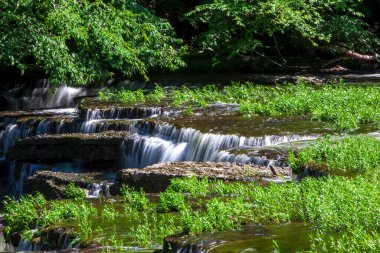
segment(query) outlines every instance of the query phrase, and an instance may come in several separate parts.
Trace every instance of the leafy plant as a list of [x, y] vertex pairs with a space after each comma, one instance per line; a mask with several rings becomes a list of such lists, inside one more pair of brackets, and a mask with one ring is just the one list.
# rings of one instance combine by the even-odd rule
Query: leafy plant
[[67, 198], [72, 199], [84, 199], [86, 196], [86, 191], [77, 186], [73, 183], [72, 182], [68, 184], [65, 189], [65, 194]]
[[115, 220], [118, 214], [114, 207], [112, 206], [114, 205], [105, 205], [102, 212], [102, 217], [105, 219], [111, 220]]
[[138, 192], [125, 185], [123, 185], [120, 190], [122, 194], [125, 204], [132, 208], [133, 209], [139, 211], [146, 210], [148, 207], [148, 200], [146, 196], [144, 191], [142, 189]]
[[161, 193], [160, 196], [158, 208], [160, 212], [179, 211], [185, 208], [185, 199], [183, 194], [182, 193], [178, 193], [171, 190], [165, 190], [167, 191]]

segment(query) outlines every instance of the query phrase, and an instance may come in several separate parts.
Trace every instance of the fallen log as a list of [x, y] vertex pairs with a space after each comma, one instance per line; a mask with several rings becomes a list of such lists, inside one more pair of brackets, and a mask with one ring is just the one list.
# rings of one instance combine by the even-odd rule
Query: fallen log
[[343, 55], [341, 55], [330, 60], [322, 64], [321, 69], [325, 68], [335, 63], [339, 62], [343, 60], [353, 59], [363, 61], [376, 61], [380, 60], [380, 59], [379, 55], [376, 54], [372, 55], [367, 55], [358, 53], [351, 50], [346, 50]]

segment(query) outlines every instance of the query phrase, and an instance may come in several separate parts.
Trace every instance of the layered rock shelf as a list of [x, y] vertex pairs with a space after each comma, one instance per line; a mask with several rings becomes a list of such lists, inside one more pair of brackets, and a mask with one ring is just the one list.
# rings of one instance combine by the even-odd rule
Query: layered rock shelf
[[120, 146], [124, 139], [128, 136], [128, 132], [107, 131], [97, 134], [84, 134], [80, 133], [53, 135], [44, 135], [25, 138], [17, 141], [15, 146], [10, 149], [7, 156], [9, 160], [30, 161], [42, 162], [46, 161], [50, 162], [69, 161], [80, 159], [86, 163], [92, 163], [97, 164], [101, 167], [105, 163], [118, 161], [120, 157]]
[[137, 189], [142, 188], [147, 192], [160, 192], [166, 189], [169, 184], [171, 179], [176, 178], [195, 176], [199, 178], [206, 177], [212, 179], [216, 179], [228, 181], [253, 181], [264, 178], [272, 178], [272, 179], [291, 176], [291, 169], [287, 167], [278, 167], [270, 166], [266, 167], [262, 166], [246, 165], [231, 163], [194, 162], [170, 162], [168, 163], [161, 163], [150, 166], [143, 169], [124, 169], [118, 172], [118, 176], [117, 183], [120, 185], [124, 184], [133, 187]]

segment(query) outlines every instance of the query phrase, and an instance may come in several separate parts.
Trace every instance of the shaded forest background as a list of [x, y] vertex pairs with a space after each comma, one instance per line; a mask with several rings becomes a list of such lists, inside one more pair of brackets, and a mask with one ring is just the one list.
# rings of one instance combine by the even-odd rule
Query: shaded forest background
[[380, 0], [334, 0], [324, 1], [302, 0], [275, 0], [271, 1], [255, 0], [140, 0], [133, 1], [113, 0], [41, 0], [37, 1], [19, 0], [13, 1], [7, 0], [0, 3], [0, 60], [2, 76], [29, 76], [48, 77], [54, 84], [63, 82], [77, 85], [102, 82], [115, 77], [126, 78], [133, 77], [148, 80], [151, 73], [159, 73], [171, 71], [190, 72], [222, 72], [229, 71], [252, 72], [292, 72], [307, 71], [311, 72], [348, 71], [370, 71], [379, 68], [380, 36]]

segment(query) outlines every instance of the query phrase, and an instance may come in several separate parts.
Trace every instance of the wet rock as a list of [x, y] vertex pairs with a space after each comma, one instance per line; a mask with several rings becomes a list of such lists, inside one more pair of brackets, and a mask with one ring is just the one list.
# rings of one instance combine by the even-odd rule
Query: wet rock
[[164, 190], [169, 186], [171, 178], [195, 176], [200, 178], [205, 177], [229, 181], [253, 181], [262, 178], [271, 178], [289, 176], [291, 175], [291, 169], [287, 167], [273, 167], [273, 170], [276, 172], [277, 176], [273, 174], [272, 170], [268, 167], [249, 165], [245, 165], [230, 163], [195, 162], [172, 162], [170, 163], [160, 163], [141, 169], [125, 169], [118, 172], [117, 184], [120, 185], [125, 184], [137, 189], [142, 188], [147, 192], [159, 192]]
[[69, 183], [73, 183], [78, 186], [82, 188], [86, 188], [93, 179], [93, 175], [80, 173], [65, 173], [61, 172], [41, 171], [37, 171], [34, 175], [28, 178], [26, 183], [25, 190], [26, 194], [33, 194], [39, 192], [43, 194], [46, 198], [50, 199], [65, 198], [65, 188]]
[[48, 135], [36, 136], [23, 139], [17, 141], [15, 146], [11, 148], [7, 155], [8, 159], [13, 160], [44, 162], [49, 162], [72, 161], [80, 158], [86, 166], [96, 169], [97, 168], [106, 168], [109, 166], [114, 166], [120, 158], [120, 146], [123, 141], [129, 134], [125, 132], [108, 131], [96, 134], [82, 134], [80, 133], [70, 134]]
[[139, 119], [149, 117], [153, 115], [161, 115], [164, 110], [159, 106], [152, 106], [145, 104], [132, 105], [116, 103], [108, 102], [101, 102], [94, 98], [86, 98], [80, 103], [79, 107], [79, 114], [81, 118], [85, 120], [104, 119]]
[[68, 227], [62, 227], [56, 226], [58, 227], [51, 227], [47, 228], [42, 231], [41, 236], [40, 242], [42, 246], [43, 249], [52, 250], [58, 250], [67, 249], [71, 247], [75, 247], [77, 245], [73, 245], [73, 243], [78, 242], [77, 237], [77, 236], [72, 228]]
[[317, 178], [325, 176], [327, 176], [328, 172], [327, 171], [327, 166], [325, 165], [317, 164], [313, 163], [309, 163], [304, 165], [297, 171], [296, 175], [296, 179], [299, 181], [306, 177], [312, 177]]
[[43, 110], [21, 111], [0, 111], [0, 119], [9, 118], [13, 118], [25, 120], [32, 119], [50, 118], [54, 118], [66, 116], [66, 117], [71, 116], [75, 116], [76, 112], [77, 111], [73, 108], [69, 108], [65, 109], [59, 109]]

